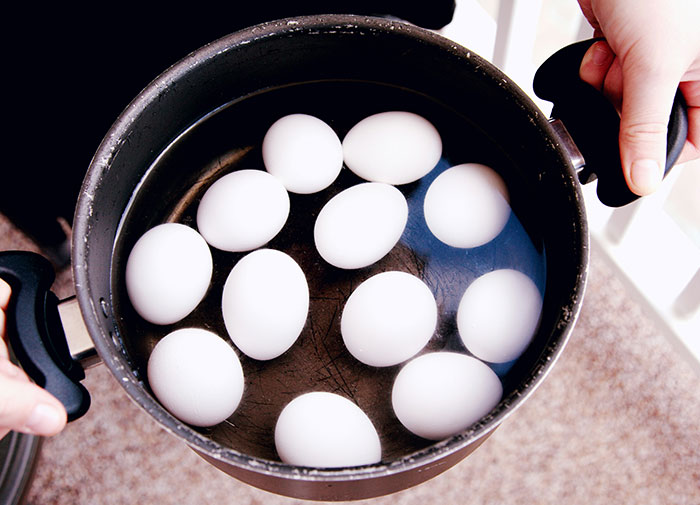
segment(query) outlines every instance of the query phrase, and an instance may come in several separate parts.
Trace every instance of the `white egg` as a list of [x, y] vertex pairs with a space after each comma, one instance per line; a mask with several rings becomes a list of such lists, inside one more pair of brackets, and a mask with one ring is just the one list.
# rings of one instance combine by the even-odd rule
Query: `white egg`
[[169, 412], [182, 421], [189, 424], [203, 427], [216, 425], [231, 416], [240, 403], [244, 387], [243, 371], [238, 357], [233, 348], [217, 335], [206, 330], [197, 328], [183, 328], [168, 334], [157, 343], [148, 360], [147, 372], [149, 384], [157, 398]]
[[542, 297], [536, 285], [527, 275], [512, 269], [500, 269], [485, 274], [473, 281], [466, 290], [459, 304], [457, 315], [457, 325], [460, 336], [464, 344], [470, 352], [479, 358], [489, 362], [498, 363], [508, 362], [520, 356], [532, 339], [539, 323], [542, 306]]
[[262, 149], [263, 162], [268, 172], [281, 180], [288, 191], [301, 194], [308, 194], [320, 191], [331, 185], [342, 169], [343, 157], [341, 142], [333, 129], [323, 121], [313, 116], [305, 114], [292, 114], [279, 119], [269, 128], [263, 140]]
[[220, 250], [236, 252], [249, 251], [262, 246], [276, 236], [283, 227], [289, 215], [290, 205], [289, 195], [280, 181], [269, 173], [259, 170], [240, 170], [223, 176], [211, 185], [204, 194], [199, 204], [196, 218], [199, 231], [209, 244]]
[[441, 173], [431, 184], [426, 193], [424, 203], [424, 212], [426, 223], [431, 232], [440, 240], [450, 246], [461, 248], [470, 248], [480, 246], [494, 239], [504, 227], [511, 213], [508, 190], [502, 178], [491, 168], [481, 164], [472, 163], [454, 166]]
[[271, 249], [260, 249], [245, 256], [233, 267], [224, 285], [222, 301], [222, 309], [225, 326], [231, 339], [241, 352], [254, 359], [261, 360], [268, 360], [279, 356], [293, 345], [305, 325], [309, 306], [309, 291], [305, 275], [297, 263], [285, 253]]
[[495, 373], [485, 364], [477, 359], [467, 355], [451, 352], [436, 352], [419, 356], [406, 364], [396, 377], [392, 392], [392, 406], [397, 417], [408, 430], [421, 437], [432, 440], [441, 440], [463, 431], [489, 413], [499, 402], [503, 392], [501, 382]]
[[442, 142], [439, 132], [428, 120], [414, 113], [403, 111], [389, 111], [372, 115], [362, 120], [352, 127], [343, 140], [343, 153], [345, 162], [349, 169], [362, 178], [374, 182], [381, 182], [397, 185], [414, 182], [429, 173], [439, 161], [442, 153]]
[[314, 237], [316, 248], [324, 260], [337, 267], [345, 269], [353, 269], [365, 267], [377, 261], [386, 255], [400, 239], [408, 219], [408, 206], [405, 198], [399, 190], [391, 185], [380, 183], [362, 183], [342, 191], [327, 202], [319, 213], [314, 226]]
[[141, 236], [132, 249], [127, 260], [125, 276], [128, 297], [138, 314], [151, 323], [161, 325], [171, 324], [185, 317], [196, 308], [208, 290], [212, 275], [213, 263], [210, 249], [204, 239], [193, 229], [181, 224], [167, 223], [156, 226]]
[[347, 348], [354, 357], [365, 364], [378, 367], [395, 365], [409, 359], [424, 347], [433, 335], [437, 322], [437, 307], [433, 294], [426, 284], [418, 278], [408, 273], [397, 271], [388, 271], [373, 276], [361, 283], [348, 298], [341, 317], [341, 334]]
[[282, 461], [289, 464], [300, 466], [323, 468], [349, 467], [377, 463], [381, 458], [381, 447], [378, 435], [372, 423], [365, 413], [353, 402], [336, 394], [325, 392], [310, 392], [297, 397], [284, 407], [277, 421], [274, 435], [277, 452]]

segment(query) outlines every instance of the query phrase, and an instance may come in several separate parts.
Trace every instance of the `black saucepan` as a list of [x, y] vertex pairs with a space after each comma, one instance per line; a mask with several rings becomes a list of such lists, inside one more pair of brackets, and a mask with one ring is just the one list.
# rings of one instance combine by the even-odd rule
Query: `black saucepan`
[[[539, 71], [534, 87], [543, 98], [555, 101], [554, 114], [573, 132], [574, 144], [559, 120], [552, 123], [506, 75], [476, 54], [429, 31], [404, 23], [379, 18], [335, 15], [285, 19], [249, 28], [214, 42], [189, 55], [158, 77], [129, 105], [104, 138], [87, 172], [75, 214], [73, 234], [73, 273], [81, 314], [98, 354], [129, 396], [165, 428], [218, 468], [254, 486], [285, 495], [310, 499], [341, 500], [378, 496], [410, 487], [445, 471], [480, 445], [533, 391], [545, 377], [564, 348], [581, 306], [588, 264], [588, 235], [577, 170], [585, 164], [586, 178], [597, 174], [602, 199], [613, 206], [632, 200], [623, 183], [607, 180], [620, 174], [617, 147], [618, 115], [598, 93], [579, 83], [576, 71], [589, 41], [549, 60]], [[146, 230], [162, 222], [175, 221], [193, 226], [198, 198], [219, 175], [242, 168], [261, 168], [260, 145], [265, 130], [276, 118], [297, 111], [323, 118], [342, 136], [353, 124], [367, 115], [388, 110], [410, 110], [431, 119], [443, 136], [443, 164], [477, 161], [497, 167], [510, 187], [513, 217], [507, 226], [520, 234], [496, 238], [492, 244], [453, 254], [425, 242], [419, 223], [410, 224], [396, 248], [377, 264], [352, 274], [322, 265], [309, 236], [310, 220], [330, 194], [359, 181], [346, 169], [329, 192], [310, 197], [291, 196], [295, 211], [281, 234], [269, 245], [289, 252], [308, 274], [312, 302], [307, 324], [297, 343], [278, 359], [263, 363], [243, 357], [247, 388], [240, 408], [229, 421], [208, 429], [193, 428], [177, 420], [162, 407], [148, 388], [145, 368], [151, 348], [171, 327], [161, 328], [142, 321], [131, 308], [124, 288], [124, 266], [131, 247]], [[453, 338], [451, 291], [461, 290], [479, 274], [506, 266], [527, 270], [539, 279], [544, 301], [539, 330], [520, 359], [497, 370], [503, 382], [504, 396], [493, 410], [466, 431], [436, 443], [411, 435], [398, 424], [386, 395], [399, 366], [380, 369], [359, 365], [343, 348], [338, 333], [337, 310], [352, 285], [378, 271], [399, 268], [422, 276], [438, 293], [444, 320], [424, 352], [447, 349], [467, 353]], [[312, 389], [335, 391], [353, 399], [375, 421], [384, 447], [380, 464], [340, 469], [298, 468], [278, 461], [271, 434], [277, 414], [292, 395]], [[79, 381], [84, 372], [70, 357], [56, 313], [56, 300], [48, 291], [53, 278], [50, 267], [35, 256], [19, 253], [2, 253], [0, 273], [12, 282], [15, 294], [15, 326], [11, 327], [13, 349], [36, 381], [62, 398], [72, 419], [84, 414], [90, 399]], [[222, 281], [241, 255], [213, 250], [215, 269], [211, 290], [200, 306], [179, 325], [203, 326], [226, 335], [219, 309]], [[682, 106], [676, 108], [669, 145], [669, 168], [684, 140]], [[415, 184], [401, 188], [409, 201], [420, 201], [422, 186]], [[438, 267], [431, 267], [431, 255], [438, 257]]]

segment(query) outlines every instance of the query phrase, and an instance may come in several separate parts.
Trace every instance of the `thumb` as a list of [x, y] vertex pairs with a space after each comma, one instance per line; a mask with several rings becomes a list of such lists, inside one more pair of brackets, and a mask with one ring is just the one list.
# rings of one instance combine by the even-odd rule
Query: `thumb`
[[623, 77], [622, 106], [620, 128], [620, 150], [623, 169], [627, 184], [634, 193], [643, 196], [654, 192], [658, 187], [663, 177], [666, 159], [666, 141], [669, 118], [679, 79], [657, 69], [642, 71], [631, 66], [623, 65]]
[[34, 435], [51, 436], [62, 430], [66, 423], [66, 414], [65, 409], [59, 401], [49, 393], [30, 381], [24, 372], [6, 360], [0, 359], [0, 437], [4, 436], [9, 429]]

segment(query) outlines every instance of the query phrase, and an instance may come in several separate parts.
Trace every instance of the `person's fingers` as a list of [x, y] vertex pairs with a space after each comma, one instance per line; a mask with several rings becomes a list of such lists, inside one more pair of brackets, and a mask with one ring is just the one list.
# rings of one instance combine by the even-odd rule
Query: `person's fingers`
[[4, 280], [0, 277], [0, 310], [6, 310], [8, 306], [11, 293], [11, 288], [9, 284]]
[[6, 316], [5, 311], [9, 303], [9, 299], [11, 294], [11, 289], [8, 283], [7, 283], [0, 277], [0, 360], [9, 358], [9, 353], [4, 340], [6, 325]]
[[65, 425], [67, 420], [66, 412], [62, 404], [50, 394], [35, 384], [28, 381], [21, 371], [14, 376], [10, 373], [0, 373], [0, 436], [4, 436], [8, 430], [13, 430], [34, 435], [49, 436], [54, 435], [61, 431]]
[[615, 59], [606, 76], [603, 86], [603, 93], [608, 100], [612, 103], [616, 110], [620, 113], [622, 108], [623, 94], [623, 81], [622, 68], [619, 59]]
[[[662, 179], [666, 156], [666, 140], [669, 117], [680, 76], [663, 69], [649, 69], [647, 61], [640, 64], [630, 55], [628, 61], [624, 62], [623, 98], [620, 128], [620, 151], [622, 165], [627, 183], [631, 190], [638, 195], [648, 195], [656, 190]], [[642, 58], [647, 55], [641, 55], [637, 58]]]
[[[592, 45], [587, 52], [582, 61], [580, 69], [580, 75], [581, 79], [602, 92], [620, 112], [622, 105], [622, 95], [623, 89], [622, 68], [619, 59], [615, 58], [614, 54], [606, 41], [599, 41]], [[682, 163], [700, 157], [700, 81], [680, 82], [680, 88], [684, 95], [688, 108], [689, 129], [687, 142], [677, 162]], [[658, 170], [662, 175], [665, 159], [665, 150]], [[663, 134], [665, 139], [666, 132], [664, 129]], [[626, 169], [625, 173], [630, 174]]]
[[622, 99], [622, 69], [620, 60], [616, 58], [614, 53], [606, 41], [602, 40], [595, 43], [591, 46], [584, 56], [579, 71], [579, 75], [582, 80], [601, 92], [612, 104], [619, 113], [621, 109]]
[[686, 101], [688, 113], [688, 122], [689, 126], [688, 131], [687, 141], [677, 163], [681, 163], [700, 158], [700, 81], [693, 82], [682, 82], [679, 87]]
[[7, 347], [5, 343], [1, 338], [0, 341], [0, 361], [9, 361], [9, 352]]
[[8, 360], [8, 350], [4, 338], [6, 318], [5, 314], [11, 294], [11, 288], [4, 280], [0, 279], [0, 337], [0, 367], [0, 438], [4, 437], [10, 430], [45, 436], [53, 435], [62, 430], [66, 423], [67, 417], [65, 409], [61, 403], [49, 393], [30, 381], [27, 374]]
[[8, 359], [0, 359], [0, 374], [10, 378], [31, 382], [29, 378], [24, 371], [13, 363]]
[[4, 311], [0, 309], [0, 359], [9, 359], [9, 352], [6, 344], [4, 339], [5, 333], [6, 317]]
[[598, 90], [602, 91], [606, 76], [614, 60], [615, 56], [613, 52], [606, 41], [598, 41], [591, 45], [585, 54], [582, 60], [579, 71], [580, 78]]

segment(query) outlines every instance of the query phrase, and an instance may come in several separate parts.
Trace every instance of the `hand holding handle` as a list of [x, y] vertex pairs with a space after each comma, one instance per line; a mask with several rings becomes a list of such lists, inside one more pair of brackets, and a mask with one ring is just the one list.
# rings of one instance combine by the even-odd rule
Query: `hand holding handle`
[[[592, 44], [601, 39], [589, 39], [569, 45], [558, 51], [542, 64], [536, 72], [533, 84], [536, 96], [553, 103], [552, 116], [562, 120], [583, 156], [586, 163], [581, 179], [585, 181], [591, 180], [594, 173], [598, 181], [597, 194], [602, 203], [611, 207], [620, 207], [640, 198], [628, 188], [621, 165], [619, 148], [620, 118], [613, 105], [602, 93], [580, 79], [579, 70], [583, 57]], [[667, 156], [665, 175], [669, 172], [679, 156], [686, 140], [688, 129], [687, 107], [682, 94], [677, 91], [669, 121], [667, 140]]]
[[83, 369], [70, 355], [57, 309], [58, 299], [50, 290], [55, 274], [51, 263], [40, 255], [24, 251], [0, 252], [0, 274], [12, 287], [13, 295], [8, 308], [7, 329], [10, 345], [21, 366], [34, 382], [55, 396], [65, 406], [69, 421], [79, 418], [88, 410], [90, 403], [89, 393], [80, 382], [85, 376]]

